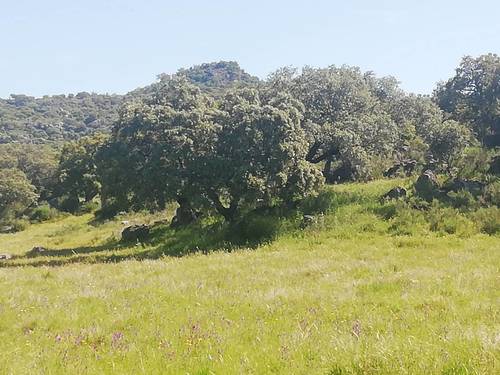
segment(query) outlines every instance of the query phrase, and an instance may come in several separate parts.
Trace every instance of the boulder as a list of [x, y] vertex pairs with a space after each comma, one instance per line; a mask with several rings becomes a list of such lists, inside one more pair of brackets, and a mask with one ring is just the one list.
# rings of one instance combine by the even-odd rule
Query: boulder
[[191, 206], [188, 200], [182, 198], [178, 198], [178, 202], [179, 206], [176, 210], [176, 214], [172, 219], [170, 226], [173, 228], [178, 228], [186, 226], [196, 221], [199, 215], [197, 213]]
[[397, 173], [401, 167], [402, 166], [399, 162], [388, 169], [383, 173], [384, 177], [395, 177]]
[[5, 234], [10, 233], [14, 233], [15, 231], [14, 227], [10, 226], [4, 226], [0, 228], [0, 233]]
[[447, 186], [445, 190], [447, 193], [452, 191], [457, 192], [463, 190], [467, 191], [474, 195], [478, 195], [482, 194], [483, 190], [484, 190], [485, 184], [478, 181], [462, 179], [455, 179]]
[[400, 199], [406, 197], [407, 193], [407, 191], [405, 188], [401, 187], [395, 187], [382, 196], [382, 199], [385, 200]]
[[406, 176], [411, 176], [414, 171], [417, 165], [418, 164], [416, 160], [412, 159], [405, 159], [400, 162], [395, 164], [383, 173], [384, 177], [395, 177], [400, 171], [404, 172]]
[[403, 160], [402, 165], [404, 171], [406, 175], [407, 176], [411, 176], [413, 173], [417, 165], [417, 161], [413, 159], [405, 159], [407, 160]]
[[423, 172], [418, 178], [415, 184], [415, 191], [416, 195], [425, 200], [430, 201], [439, 195], [440, 191], [439, 192], [440, 187], [439, 183], [435, 175], [432, 171], [428, 169]]
[[12, 255], [8, 254], [0, 254], [0, 260], [7, 260], [12, 258]]
[[41, 246], [35, 246], [26, 254], [31, 257], [34, 256], [43, 255], [47, 250], [47, 249]]
[[313, 225], [317, 223], [318, 221], [318, 219], [313, 215], [303, 215], [302, 221], [299, 228], [304, 229]]
[[121, 234], [121, 242], [142, 242], [146, 241], [149, 236], [150, 232], [150, 227], [145, 224], [140, 225], [134, 225], [124, 228]]

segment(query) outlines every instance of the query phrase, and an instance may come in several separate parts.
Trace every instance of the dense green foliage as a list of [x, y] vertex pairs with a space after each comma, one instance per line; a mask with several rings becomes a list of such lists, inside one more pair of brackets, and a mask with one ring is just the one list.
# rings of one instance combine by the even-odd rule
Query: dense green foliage
[[60, 207], [66, 211], [77, 212], [81, 205], [89, 202], [99, 194], [100, 190], [100, 185], [97, 179], [97, 168], [95, 158], [98, 151], [107, 137], [99, 133], [92, 136], [88, 136], [66, 144], [61, 150], [58, 168], [56, 177], [57, 181], [55, 188], [55, 195], [60, 198]]
[[[176, 200], [182, 205], [197, 206], [211, 206], [228, 220], [236, 219], [241, 208], [256, 208], [256, 204], [270, 206], [278, 200], [290, 203], [314, 190], [320, 181], [318, 173], [305, 162], [307, 144], [301, 125], [303, 107], [288, 96], [261, 98], [258, 91], [250, 89], [229, 91], [222, 100], [216, 102], [182, 78], [163, 78], [162, 85], [152, 98], [139, 104], [132, 104], [124, 109], [111, 137], [99, 156], [104, 196], [103, 207], [115, 206], [115, 210], [133, 207], [164, 208], [165, 202]], [[119, 171], [116, 160], [126, 160]]]
[[29, 180], [23, 172], [17, 169], [0, 169], [0, 217], [5, 218], [16, 215], [17, 213], [22, 212], [33, 203], [35, 202], [37, 197], [34, 186], [30, 184]]
[[[76, 94], [47, 96], [36, 98], [24, 95], [13, 95], [9, 98], [0, 100], [0, 144], [13, 142], [26, 143], [59, 143], [70, 140], [74, 140], [95, 132], [109, 132], [118, 117], [119, 108], [125, 103], [130, 102], [148, 95], [155, 90], [158, 84], [154, 83], [146, 87], [134, 90], [124, 95], [113, 95], [82, 92]], [[239, 84], [256, 84], [259, 80], [242, 70], [236, 62], [217, 62], [219, 63], [204, 64], [187, 69], [181, 69], [175, 76], [183, 76], [205, 90], [210, 90], [215, 93], [220, 89]]]
[[500, 57], [495, 54], [488, 54], [475, 58], [468, 56], [464, 58], [456, 71], [456, 75], [446, 82], [440, 84], [434, 93], [435, 100], [444, 111], [448, 112], [451, 117], [466, 124], [470, 125], [479, 140], [484, 144], [490, 147], [500, 146]]
[[23, 95], [13, 95], [8, 99], [0, 99], [0, 143], [18, 142], [23, 143], [51, 143], [72, 140], [99, 130], [108, 129], [117, 118], [118, 109], [123, 102], [123, 97], [118, 95], [105, 95], [82, 92], [75, 95], [65, 95], [47, 96], [40, 98], [36, 98]]
[[187, 69], [180, 69], [176, 75], [184, 77], [190, 82], [198, 86], [205, 91], [211, 91], [215, 93], [223, 91], [220, 89], [244, 85], [257, 85], [260, 80], [256, 77], [252, 76], [240, 68], [237, 62], [231, 61], [230, 62], [222, 61], [218, 62], [201, 64]]
[[[458, 207], [468, 200], [469, 187], [477, 183], [481, 191], [471, 197], [477, 207], [488, 207], [494, 200], [498, 175], [494, 166], [498, 158], [496, 148], [482, 149], [484, 145], [490, 146], [497, 135], [500, 97], [497, 87], [500, 62], [497, 56], [491, 54], [476, 58], [464, 57], [455, 77], [439, 85], [432, 98], [405, 93], [393, 77], [380, 77], [350, 66], [319, 68], [306, 67], [300, 71], [290, 68], [279, 69], [263, 82], [249, 75], [234, 62], [210, 63], [179, 70], [174, 76], [160, 75], [157, 82], [123, 96], [80, 93], [76, 95], [35, 98], [17, 95], [1, 102], [0, 113], [7, 144], [0, 145], [0, 170], [12, 177], [19, 176], [19, 183], [34, 192], [38, 198], [23, 199], [26, 194], [19, 194], [19, 204], [4, 204], [11, 217], [26, 215], [34, 220], [50, 216], [45, 208], [36, 208], [37, 204], [75, 213], [92, 211], [100, 200], [99, 218], [108, 218], [122, 211], [146, 209], [152, 211], [162, 210], [173, 201], [179, 206], [172, 225], [181, 226], [197, 221], [200, 217], [221, 216], [228, 222], [243, 224], [248, 217], [275, 209], [297, 207], [304, 198], [316, 195], [323, 182], [336, 183], [415, 174], [430, 169], [446, 182], [425, 195], [428, 202], [434, 199], [448, 204], [456, 198]], [[52, 146], [26, 144], [22, 142], [46, 143]], [[62, 146], [58, 141], [72, 139]]]

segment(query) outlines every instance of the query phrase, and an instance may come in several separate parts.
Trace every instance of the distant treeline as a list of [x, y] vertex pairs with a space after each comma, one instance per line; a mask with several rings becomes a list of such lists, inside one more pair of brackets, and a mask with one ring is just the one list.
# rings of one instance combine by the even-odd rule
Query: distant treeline
[[[155, 83], [151, 85], [137, 89], [125, 95], [113, 95], [82, 92], [76, 94], [47, 96], [36, 98], [24, 95], [12, 95], [6, 99], [0, 99], [0, 144], [13, 142], [38, 144], [51, 143], [60, 143], [65, 141], [74, 140], [97, 131], [104, 132], [109, 132], [113, 124], [118, 118], [118, 110], [124, 103], [139, 99], [146, 96], [154, 90]], [[186, 69], [181, 69], [175, 76], [183, 76], [203, 90], [208, 91], [215, 95], [223, 89], [238, 83], [257, 83], [258, 79], [243, 71], [236, 62], [220, 62], [218, 63], [204, 64]], [[164, 76], [160, 74], [159, 79]]]

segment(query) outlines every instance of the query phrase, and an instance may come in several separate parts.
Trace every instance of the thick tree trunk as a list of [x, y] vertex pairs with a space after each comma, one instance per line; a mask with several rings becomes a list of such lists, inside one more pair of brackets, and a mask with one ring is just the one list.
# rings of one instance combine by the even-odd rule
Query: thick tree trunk
[[324, 176], [327, 183], [334, 183], [331, 169], [332, 165], [332, 161], [333, 157], [332, 158], [331, 156], [327, 158], [323, 169], [323, 176]]
[[172, 220], [171, 225], [172, 228], [176, 228], [188, 225], [192, 223], [197, 220], [197, 214], [191, 206], [190, 202], [186, 198], [182, 196], [177, 196], [177, 202], [179, 206], [176, 211], [176, 214]]
[[213, 203], [218, 213], [222, 215], [227, 222], [232, 222], [236, 219], [239, 199], [235, 198], [232, 200], [229, 207], [225, 207], [220, 200], [219, 195], [213, 191], [208, 194], [210, 199]]

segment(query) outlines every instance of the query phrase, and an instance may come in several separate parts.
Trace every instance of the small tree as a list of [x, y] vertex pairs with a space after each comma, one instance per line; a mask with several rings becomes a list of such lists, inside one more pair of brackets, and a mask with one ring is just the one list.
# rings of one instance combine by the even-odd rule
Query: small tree
[[434, 93], [434, 99], [444, 111], [448, 112], [453, 119], [468, 125], [478, 139], [485, 145], [493, 147], [500, 146], [500, 57], [495, 54], [488, 54], [474, 58], [470, 56], [464, 57], [456, 71], [456, 75], [445, 82], [440, 84]]
[[35, 191], [35, 187], [31, 184], [23, 172], [17, 169], [0, 169], [0, 219], [9, 219], [21, 213], [32, 204], [36, 202], [38, 196]]
[[321, 183], [322, 179], [319, 170], [306, 161], [308, 143], [301, 123], [303, 116], [303, 106], [296, 100], [285, 94], [279, 94], [271, 99], [262, 98], [257, 90], [240, 90], [229, 93], [223, 100], [220, 108], [222, 112], [216, 122], [220, 126], [216, 139], [215, 149], [208, 154], [207, 168], [201, 179], [202, 183], [200, 189], [208, 198], [220, 214], [228, 221], [234, 221], [244, 209], [287, 203], [291, 203], [315, 191]]
[[77, 211], [81, 202], [89, 202], [100, 193], [100, 185], [97, 176], [97, 170], [95, 158], [97, 152], [107, 137], [101, 134], [96, 135], [81, 138], [80, 140], [68, 143], [64, 146], [61, 153], [57, 175], [58, 179], [56, 194], [65, 197], [64, 208], [72, 212]]
[[271, 95], [277, 91], [288, 91], [293, 97], [301, 101], [305, 108], [302, 125], [309, 144], [306, 160], [314, 164], [322, 163], [324, 176], [329, 180], [361, 178], [370, 176], [371, 172], [368, 161], [374, 156], [391, 155], [399, 132], [389, 112], [388, 103], [401, 94], [394, 79], [377, 79], [370, 73], [362, 74], [359, 68], [345, 66], [339, 67], [332, 66], [324, 69], [304, 68], [298, 76], [295, 71], [287, 68], [279, 70], [270, 77], [269, 84]]

